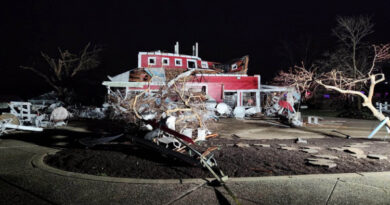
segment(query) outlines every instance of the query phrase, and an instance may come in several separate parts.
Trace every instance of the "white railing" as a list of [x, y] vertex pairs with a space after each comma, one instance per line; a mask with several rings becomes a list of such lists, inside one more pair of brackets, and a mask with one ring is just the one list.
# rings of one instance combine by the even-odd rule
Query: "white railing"
[[389, 106], [390, 106], [387, 101], [383, 103], [377, 102], [376, 101], [376, 106], [380, 113], [385, 112], [390, 112]]

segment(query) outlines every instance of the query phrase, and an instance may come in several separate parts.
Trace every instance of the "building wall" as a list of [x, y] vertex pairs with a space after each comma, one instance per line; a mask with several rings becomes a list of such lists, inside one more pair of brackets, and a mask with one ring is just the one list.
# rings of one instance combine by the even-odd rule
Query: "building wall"
[[[142, 68], [179, 68], [186, 69], [188, 68], [187, 64], [187, 60], [195, 60], [196, 62], [196, 67], [198, 68], [202, 68], [200, 59], [195, 57], [178, 55], [174, 56], [169, 55], [153, 54], [144, 54], [140, 53], [139, 56], [139, 67]], [[152, 57], [152, 58], [155, 58], [155, 65], [150, 65], [148, 59]], [[182, 63], [182, 65], [178, 67], [175, 63], [176, 58], [177, 59], [181, 59]], [[169, 59], [169, 64], [167, 65], [163, 65], [162, 62], [163, 58], [165, 58]]]

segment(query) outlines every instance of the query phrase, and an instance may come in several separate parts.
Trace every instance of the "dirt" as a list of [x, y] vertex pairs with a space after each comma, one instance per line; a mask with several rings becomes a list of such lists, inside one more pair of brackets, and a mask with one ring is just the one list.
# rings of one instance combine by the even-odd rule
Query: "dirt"
[[[284, 175], [316, 174], [323, 173], [348, 173], [359, 172], [390, 171], [390, 164], [389, 160], [381, 160], [365, 158], [363, 159], [358, 159], [346, 152], [333, 150], [328, 149], [331, 147], [342, 147], [355, 143], [372, 142], [369, 147], [361, 148], [365, 154], [371, 153], [385, 155], [389, 157], [390, 153], [390, 143], [381, 143], [381, 141], [358, 139], [351, 139], [327, 137], [320, 139], [307, 139], [308, 144], [297, 144], [292, 140], [253, 140], [247, 141], [238, 139], [234, 140], [221, 139], [217, 138], [209, 140], [201, 146], [205, 149], [210, 146], [218, 146], [220, 149], [213, 152], [219, 168], [226, 174], [231, 177], [275, 176]], [[53, 155], [48, 156], [45, 160], [47, 164], [64, 170], [103, 176], [161, 179], [180, 178], [197, 178], [212, 177], [206, 169], [199, 167], [190, 166], [178, 159], [173, 159], [162, 155], [152, 150], [146, 149], [128, 141], [120, 141], [109, 144], [97, 146], [89, 149], [81, 148], [67, 148], [60, 151]], [[333, 160], [338, 166], [334, 168], [328, 168], [308, 165], [306, 159], [313, 155], [299, 151], [281, 150], [279, 144], [285, 144], [292, 147], [300, 148], [306, 146], [313, 146], [320, 147], [319, 154], [327, 154], [336, 156], [340, 159]], [[240, 142], [249, 145], [249, 147], [237, 147], [232, 145]], [[271, 144], [270, 148], [253, 145], [255, 144]]]

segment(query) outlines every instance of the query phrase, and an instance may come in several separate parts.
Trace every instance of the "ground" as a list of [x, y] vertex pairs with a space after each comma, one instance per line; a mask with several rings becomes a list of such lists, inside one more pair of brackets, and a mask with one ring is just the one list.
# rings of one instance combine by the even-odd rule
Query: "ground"
[[[42, 163], [41, 159], [46, 154], [58, 150], [65, 150], [74, 147], [87, 150], [78, 144], [78, 138], [117, 134], [116, 127], [122, 127], [115, 122], [97, 121], [71, 122], [67, 128], [47, 130], [41, 133], [19, 132], [10, 135], [0, 136], [0, 196], [2, 204], [129, 204], [194, 204], [235, 204], [231, 197], [223, 187], [216, 187], [209, 183], [207, 179], [176, 179], [164, 180], [105, 177], [103, 173], [99, 175], [86, 175], [75, 173], [71, 173], [52, 168]], [[230, 177], [226, 184], [238, 198], [241, 204], [389, 204], [390, 198], [390, 172], [354, 172], [353, 173], [308, 175], [276, 176], [241, 178]], [[325, 119], [318, 126], [311, 126], [307, 129], [283, 128], [284, 141], [291, 141], [292, 146], [305, 146], [300, 144], [293, 144], [294, 137], [303, 136], [308, 140], [308, 145], [327, 136], [339, 137], [340, 140], [345, 140], [345, 134], [351, 136], [354, 141], [365, 142], [370, 131], [379, 123], [375, 121], [370, 121], [339, 119]], [[245, 142], [265, 141], [278, 136], [279, 126], [268, 126], [258, 120], [251, 120], [247, 128], [232, 119], [222, 119], [223, 123], [232, 130], [219, 128], [220, 138], [209, 142], [215, 144], [226, 144], [228, 148], [235, 142], [242, 141], [241, 147], [231, 147], [237, 149], [251, 149], [260, 147], [253, 145], [246, 147]], [[385, 132], [380, 131], [371, 142], [370, 147], [386, 147], [386, 143], [382, 143]], [[243, 129], [247, 131], [248, 136], [231, 135]], [[293, 151], [282, 150], [278, 149], [274, 151], [287, 154]], [[236, 124], [237, 130], [232, 128]], [[316, 136], [315, 140], [309, 136]], [[343, 146], [337, 143], [337, 147]], [[381, 163], [388, 160], [380, 160]]]
[[[378, 133], [376, 139], [369, 140], [365, 137], [376, 124], [376, 121], [352, 121], [345, 119], [326, 118], [320, 122], [322, 124], [308, 126], [304, 129], [294, 128], [288, 128], [273, 121], [266, 121], [257, 119], [251, 120], [222, 119], [214, 128], [220, 135], [220, 137], [209, 140], [198, 149], [203, 150], [211, 146], [216, 146], [220, 149], [214, 152], [218, 165], [228, 176], [235, 177], [311, 174], [316, 173], [341, 173], [379, 171], [390, 171], [390, 162], [386, 159], [381, 160], [366, 158], [358, 158], [350, 153], [340, 150], [331, 150], [330, 148], [339, 148], [363, 144], [363, 147], [359, 147], [365, 155], [374, 154], [389, 156], [390, 144], [383, 140], [383, 132]], [[211, 177], [207, 170], [187, 165], [179, 160], [164, 156], [152, 150], [146, 149], [128, 141], [125, 137], [121, 140], [87, 149], [77, 143], [77, 139], [87, 135], [80, 135], [63, 142], [63, 150], [46, 158], [47, 163], [55, 167], [66, 170], [104, 176], [144, 178], [196, 178]], [[339, 158], [332, 160], [337, 166], [332, 168], [309, 165], [307, 160], [318, 154], [335, 156]], [[73, 125], [80, 129], [87, 128], [91, 130], [102, 132], [101, 122], [94, 121], [90, 122], [78, 122]], [[312, 154], [301, 151], [306, 146], [317, 147], [318, 153]], [[300, 144], [294, 143], [298, 136], [307, 140], [308, 144]], [[119, 131], [119, 127], [111, 126], [111, 133]], [[285, 150], [280, 148], [286, 146], [297, 150]], [[271, 147], [263, 147], [258, 144], [269, 144]], [[55, 143], [61, 146], [61, 141]], [[346, 136], [353, 136], [347, 140]], [[360, 137], [355, 133], [361, 133]], [[68, 129], [73, 129], [71, 125]]]

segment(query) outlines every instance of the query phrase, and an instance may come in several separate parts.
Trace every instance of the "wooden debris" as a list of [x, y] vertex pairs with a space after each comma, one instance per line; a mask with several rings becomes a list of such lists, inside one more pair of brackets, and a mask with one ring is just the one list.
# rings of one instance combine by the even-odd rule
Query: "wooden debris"
[[313, 154], [318, 153], [318, 150], [314, 149], [301, 149], [299, 150], [306, 153]]
[[338, 165], [331, 160], [325, 159], [309, 158], [308, 157], [308, 161], [307, 163], [311, 165], [317, 166], [321, 166], [329, 168], [333, 168], [337, 166]]
[[384, 159], [388, 159], [388, 157], [383, 155], [372, 154], [368, 154], [367, 157], [369, 158], [383, 160]]
[[330, 160], [334, 159], [338, 159], [338, 157], [337, 156], [329, 155], [312, 155], [313, 157], [326, 159], [330, 159]]
[[244, 144], [246, 143], [238, 142], [240, 143], [237, 143], [234, 145], [235, 147], [246, 148], [251, 146], [248, 144]]
[[297, 148], [293, 147], [284, 146], [279, 148], [279, 149], [285, 150], [294, 151], [299, 150]]
[[254, 146], [267, 147], [267, 148], [272, 147], [268, 144], [253, 144]]

